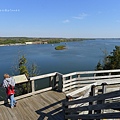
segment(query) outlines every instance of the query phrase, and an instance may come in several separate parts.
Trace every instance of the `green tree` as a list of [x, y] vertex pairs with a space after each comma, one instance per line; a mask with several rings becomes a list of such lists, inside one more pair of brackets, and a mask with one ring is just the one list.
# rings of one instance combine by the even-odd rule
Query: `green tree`
[[[26, 55], [21, 55], [23, 56], [19, 56], [18, 65], [18, 71], [20, 75], [23, 74], [25, 74], [28, 79], [30, 78], [28, 77], [32, 77], [38, 75], [39, 73], [37, 66], [38, 65], [33, 64], [32, 63], [30, 67], [27, 63], [27, 60], [25, 56]], [[28, 93], [31, 91], [31, 83], [29, 82], [21, 84], [20, 84], [17, 86], [19, 91], [18, 95], [19, 94], [23, 94]]]
[[101, 63], [99, 62], [101, 61], [99, 61], [96, 67], [96, 70], [103, 70], [103, 67]]
[[114, 51], [109, 54], [111, 55], [107, 55], [104, 59], [103, 61], [104, 61], [102, 65], [99, 61], [98, 63], [96, 68], [97, 68], [98, 71], [99, 69], [98, 70], [99, 66], [101, 66], [103, 69], [104, 70], [116, 69], [120, 69], [120, 46], [115, 46], [115, 49], [112, 50]]
[[106, 57], [106, 63], [104, 65], [104, 69], [120, 69], [120, 46], [115, 46], [115, 50], [114, 48], [113, 52], [111, 52], [111, 54]]
[[19, 59], [19, 66], [18, 70], [19, 68], [19, 73], [21, 74], [25, 74], [28, 78], [29, 76], [28, 70], [26, 65], [27, 61], [27, 60], [24, 55]]
[[23, 56], [19, 57], [19, 59], [18, 63], [19, 61], [18, 66], [18, 70], [20, 75], [23, 74], [24, 74], [28, 77], [27, 78], [35, 76], [41, 73], [38, 71], [38, 67], [35, 63], [29, 64], [28, 63], [26, 58], [25, 55], [21, 55]]

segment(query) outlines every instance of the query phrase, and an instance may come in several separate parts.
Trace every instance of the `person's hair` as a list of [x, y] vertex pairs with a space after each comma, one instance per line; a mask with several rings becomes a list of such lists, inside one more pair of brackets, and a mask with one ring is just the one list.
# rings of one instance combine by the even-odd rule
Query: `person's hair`
[[9, 74], [4, 74], [4, 78], [10, 78]]

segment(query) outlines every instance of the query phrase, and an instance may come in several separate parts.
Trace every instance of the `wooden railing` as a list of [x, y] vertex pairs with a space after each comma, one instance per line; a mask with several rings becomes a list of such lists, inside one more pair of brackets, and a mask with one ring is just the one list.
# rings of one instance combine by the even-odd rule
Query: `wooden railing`
[[[80, 119], [91, 120], [98, 119], [96, 120], [105, 119], [116, 119], [120, 118], [120, 88], [120, 84], [114, 84], [106, 85], [108, 84], [104, 84], [100, 85], [93, 85], [91, 88], [90, 96], [85, 98], [79, 99], [74, 99], [74, 97], [69, 99], [64, 103], [65, 117], [66, 120], [69, 119], [69, 120]], [[109, 90], [106, 90], [111, 88], [113, 90], [111, 93]], [[114, 90], [116, 89], [116, 91], [115, 92]], [[116, 88], [114, 89], [112, 88]]]
[[120, 83], [120, 69], [116, 70], [107, 70], [93, 71], [77, 72], [75, 72], [63, 75], [63, 92], [67, 93], [71, 93], [70, 92], [75, 90], [76, 89], [83, 87], [89, 84], [96, 83], [99, 85], [100, 85], [104, 82], [108, 83], [109, 84], [116, 83]]
[[[116, 83], [120, 83], [120, 69], [117, 70], [109, 70], [93, 71], [76, 72], [75, 72], [67, 74], [63, 74], [56, 72], [48, 74], [40, 75], [41, 76], [30, 77], [30, 79], [24, 82], [30, 82], [31, 84], [31, 92], [27, 94], [15, 97], [17, 98], [15, 99], [20, 99], [34, 94], [49, 90], [51, 90], [51, 89], [65, 92], [67, 94], [71, 93], [71, 91], [77, 90], [77, 89], [85, 87], [86, 85], [90, 85], [89, 88], [92, 84], [96, 83], [95, 84], [99, 85], [104, 82], [108, 83], [109, 84]], [[42, 86], [44, 82], [45, 81], [41, 79], [48, 79], [48, 84], [50, 84], [46, 87], [42, 88], [39, 89], [39, 86]], [[42, 81], [41, 84], [37, 84], [38, 81]], [[23, 82], [18, 82], [17, 84], [21, 84]], [[4, 102], [0, 102], [1, 104]]]
[[[46, 74], [38, 76], [32, 77], [30, 77], [29, 81], [28, 79], [24, 81], [24, 80], [21, 82], [17, 81], [19, 82], [16, 81], [16, 86], [18, 84], [27, 83], [31, 83], [31, 92], [26, 94], [15, 97], [16, 100], [26, 97], [39, 93], [44, 92], [49, 90], [53, 90], [62, 91], [62, 74], [57, 72], [53, 72], [55, 73]], [[42, 81], [40, 80], [44, 79], [42, 82], [43, 84], [46, 78], [47, 80], [48, 85], [45, 87], [41, 89], [39, 88], [36, 89], [36, 86], [39, 86], [37, 87], [42, 86], [44, 85], [42, 84], [39, 85], [37, 82], [38, 81]], [[0, 101], [0, 104], [4, 104], [4, 101]]]
[[37, 92], [35, 90], [35, 81], [38, 80], [45, 78], [48, 78], [49, 80], [49, 87], [46, 88], [39, 91], [46, 91], [47, 89], [51, 89], [61, 91], [62, 89], [61, 85], [62, 87], [62, 74], [57, 72], [54, 73], [52, 73], [38, 76], [32, 77], [30, 77], [30, 81], [32, 82], [32, 93], [33, 93]]

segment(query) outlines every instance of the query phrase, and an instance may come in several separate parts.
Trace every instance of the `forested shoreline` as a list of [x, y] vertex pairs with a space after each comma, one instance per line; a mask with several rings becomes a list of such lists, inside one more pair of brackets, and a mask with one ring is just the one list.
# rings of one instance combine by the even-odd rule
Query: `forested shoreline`
[[0, 45], [4, 45], [17, 44], [25, 44], [27, 42], [36, 42], [38, 44], [46, 42], [49, 44], [58, 43], [63, 42], [78, 41], [89, 40], [92, 38], [36, 38], [22, 37], [0, 37]]

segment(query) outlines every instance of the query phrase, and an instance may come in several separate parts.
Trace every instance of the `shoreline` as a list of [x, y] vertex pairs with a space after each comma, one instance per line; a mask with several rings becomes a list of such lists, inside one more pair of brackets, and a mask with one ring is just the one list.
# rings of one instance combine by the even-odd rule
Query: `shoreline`
[[24, 45], [28, 45], [26, 44], [2, 44], [4, 45], [0, 45], [0, 47], [5, 46], [15, 46]]

